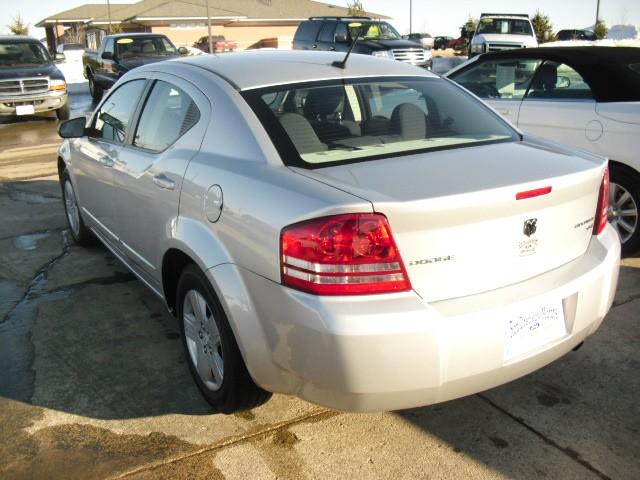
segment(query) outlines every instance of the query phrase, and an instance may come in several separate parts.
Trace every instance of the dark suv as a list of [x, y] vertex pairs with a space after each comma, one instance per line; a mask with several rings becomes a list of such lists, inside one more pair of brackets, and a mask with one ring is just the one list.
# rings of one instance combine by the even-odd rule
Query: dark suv
[[[378, 57], [397, 60], [419, 66], [426, 67], [430, 62], [431, 52], [415, 42], [402, 39], [400, 35], [389, 23], [364, 17], [314, 17], [300, 23], [293, 40], [293, 48], [303, 50], [324, 50], [347, 52], [360, 28], [362, 29], [360, 39], [354, 48], [353, 53], [373, 55]], [[363, 27], [350, 27], [349, 23], [361, 23]]]

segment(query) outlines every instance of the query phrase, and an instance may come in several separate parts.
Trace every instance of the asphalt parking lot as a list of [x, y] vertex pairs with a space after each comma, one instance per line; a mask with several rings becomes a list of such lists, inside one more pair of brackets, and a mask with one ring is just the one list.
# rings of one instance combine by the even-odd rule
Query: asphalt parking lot
[[[438, 405], [399, 412], [352, 414], [334, 412], [288, 396], [276, 395], [265, 405], [237, 415], [212, 414], [188, 373], [176, 323], [160, 302], [104, 248], [81, 249], [69, 242], [56, 172], [57, 122], [54, 116], [21, 118], [18, 122], [0, 121], [0, 433], [0, 479], [146, 478], [273, 479], [336, 478], [488, 478], [640, 479], [640, 257], [624, 260], [615, 304], [599, 331], [585, 342], [584, 346], [534, 374], [490, 391]], [[72, 85], [72, 116], [92, 109], [85, 83]]]

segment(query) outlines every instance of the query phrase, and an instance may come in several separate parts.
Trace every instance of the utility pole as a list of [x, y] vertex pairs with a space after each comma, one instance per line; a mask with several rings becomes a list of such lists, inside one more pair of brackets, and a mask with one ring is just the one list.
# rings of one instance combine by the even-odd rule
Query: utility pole
[[598, 23], [599, 17], [599, 10], [600, 0], [597, 0], [596, 17], [594, 28], [595, 29]]
[[110, 0], [107, 0], [107, 4], [108, 22], [108, 33], [111, 34], [112, 32], [112, 22], [111, 17]]
[[209, 0], [206, 0], [206, 13], [207, 17], [208, 37], [209, 54], [215, 53], [213, 51], [213, 44], [211, 32], [211, 19], [209, 11]]
[[409, 7], [410, 5], [409, 12], [409, 34], [413, 33], [412, 32], [412, 0], [409, 0]]

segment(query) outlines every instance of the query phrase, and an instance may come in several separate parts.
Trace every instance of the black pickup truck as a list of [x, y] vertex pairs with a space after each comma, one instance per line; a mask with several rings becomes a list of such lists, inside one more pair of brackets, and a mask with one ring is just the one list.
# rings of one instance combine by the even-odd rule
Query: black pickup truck
[[109, 35], [104, 38], [98, 51], [86, 50], [82, 57], [84, 77], [89, 81], [90, 92], [94, 100], [99, 100], [102, 96], [104, 90], [108, 89], [125, 73], [137, 67], [147, 64], [161, 61], [187, 54], [186, 48], [177, 49], [169, 39], [164, 35], [149, 33], [130, 33], [124, 34]]

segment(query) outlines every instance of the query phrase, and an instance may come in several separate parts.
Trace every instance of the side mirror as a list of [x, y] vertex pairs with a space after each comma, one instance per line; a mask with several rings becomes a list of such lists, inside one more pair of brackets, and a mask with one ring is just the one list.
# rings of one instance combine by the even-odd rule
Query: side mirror
[[102, 59], [107, 60], [113, 60], [114, 56], [112, 52], [103, 52], [102, 55]]
[[55, 62], [62, 62], [66, 60], [66, 57], [64, 53], [56, 53], [55, 56]]
[[62, 122], [58, 129], [58, 133], [61, 138], [79, 138], [85, 136], [86, 132], [86, 117], [78, 117]]
[[336, 35], [334, 40], [335, 40], [336, 43], [347, 43], [348, 41], [346, 35]]
[[189, 54], [189, 50], [185, 47], [183, 46], [178, 49], [180, 55], [185, 56], [187, 56]]
[[571, 84], [570, 78], [566, 76], [557, 76], [556, 88], [569, 88]]

